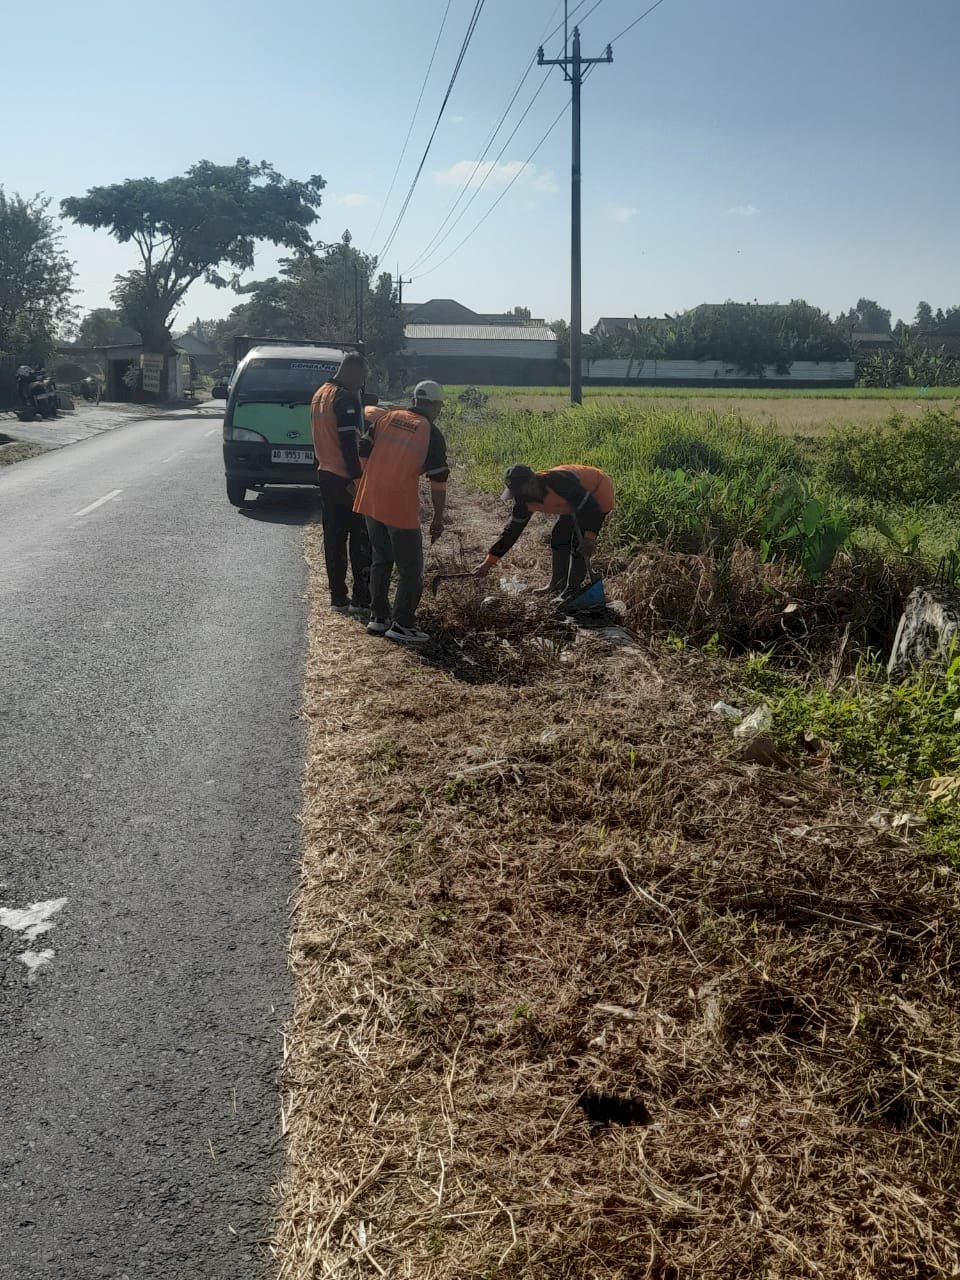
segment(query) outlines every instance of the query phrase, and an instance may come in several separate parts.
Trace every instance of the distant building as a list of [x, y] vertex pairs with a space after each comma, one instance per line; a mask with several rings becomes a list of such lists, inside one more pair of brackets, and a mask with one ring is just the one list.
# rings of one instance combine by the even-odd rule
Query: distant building
[[567, 365], [558, 359], [556, 334], [543, 324], [496, 324], [481, 322], [472, 324], [407, 323], [405, 329], [405, 348], [411, 382], [426, 377], [434, 378], [442, 383], [520, 386], [559, 385], [567, 380]]
[[546, 322], [542, 319], [521, 319], [511, 313], [478, 313], [453, 299], [432, 299], [424, 303], [403, 303], [403, 318], [407, 324], [458, 325], [501, 325], [515, 326], [520, 325], [543, 326]]
[[224, 363], [224, 358], [221, 352], [212, 344], [190, 332], [187, 332], [174, 339], [177, 350], [190, 356], [200, 373], [211, 373]]
[[728, 362], [708, 360], [616, 359], [583, 360], [582, 372], [584, 384], [591, 386], [723, 386], [733, 388], [741, 387], [786, 386], [805, 388], [853, 386], [856, 381], [856, 366], [854, 361], [793, 361], [788, 373], [778, 373], [775, 366], [767, 366], [762, 376], [746, 375]]

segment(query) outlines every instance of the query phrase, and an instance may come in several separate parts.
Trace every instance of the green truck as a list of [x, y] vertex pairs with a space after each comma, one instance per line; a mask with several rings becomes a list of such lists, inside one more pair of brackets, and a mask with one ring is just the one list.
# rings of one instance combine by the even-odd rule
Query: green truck
[[334, 374], [347, 351], [362, 349], [359, 343], [336, 340], [325, 342], [241, 337], [235, 340], [234, 370], [228, 383], [213, 387], [214, 398], [226, 398], [223, 428], [223, 453], [228, 501], [236, 507], [246, 506], [248, 491], [275, 485], [316, 485], [316, 467], [310, 419], [310, 404], [315, 391]]

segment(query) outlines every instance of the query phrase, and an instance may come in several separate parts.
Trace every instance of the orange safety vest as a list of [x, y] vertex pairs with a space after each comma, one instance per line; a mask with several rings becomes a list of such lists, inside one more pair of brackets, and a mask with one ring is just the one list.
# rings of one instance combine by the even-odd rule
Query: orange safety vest
[[[600, 469], [584, 465], [560, 465], [537, 474], [543, 478], [554, 472], [563, 471], [573, 473], [587, 492], [593, 496], [604, 515], [610, 514], [614, 507], [614, 486], [610, 477]], [[543, 502], [527, 501], [527, 509], [558, 515], [571, 513], [570, 503], [548, 488]]]
[[314, 395], [311, 402], [311, 424], [314, 449], [319, 470], [332, 473], [345, 479], [349, 479], [349, 472], [344, 461], [334, 408], [335, 397], [342, 388], [332, 380], [321, 386]]
[[402, 529], [417, 529], [420, 525], [419, 479], [425, 465], [431, 434], [431, 424], [425, 416], [410, 410], [389, 410], [377, 419], [373, 447], [362, 476], [358, 482], [354, 511], [390, 526]]

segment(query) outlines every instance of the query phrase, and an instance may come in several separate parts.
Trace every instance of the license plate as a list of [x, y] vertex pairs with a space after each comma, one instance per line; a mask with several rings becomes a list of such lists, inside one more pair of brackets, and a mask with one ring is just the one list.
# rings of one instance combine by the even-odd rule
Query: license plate
[[272, 449], [271, 460], [274, 463], [305, 464], [312, 464], [314, 460], [313, 450], [297, 449]]

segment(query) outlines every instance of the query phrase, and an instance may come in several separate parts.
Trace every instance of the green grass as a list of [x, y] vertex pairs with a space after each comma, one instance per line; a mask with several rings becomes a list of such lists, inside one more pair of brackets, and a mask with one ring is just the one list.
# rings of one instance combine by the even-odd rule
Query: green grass
[[487, 492], [499, 492], [505, 468], [520, 460], [538, 469], [572, 461], [597, 466], [611, 474], [617, 487], [617, 510], [604, 536], [605, 546], [627, 549], [645, 542], [665, 542], [683, 551], [726, 550], [739, 541], [759, 551], [764, 559], [793, 559], [817, 578], [838, 548], [846, 543], [936, 560], [960, 546], [960, 428], [953, 416], [931, 408], [918, 419], [905, 421], [893, 414], [886, 426], [837, 428], [824, 440], [786, 438], [774, 424], [754, 424], [733, 411], [606, 402], [548, 413], [512, 409], [478, 417], [454, 409], [444, 428], [453, 449], [466, 464], [468, 484]]
[[[712, 399], [750, 398], [763, 399], [897, 400], [960, 399], [960, 387], [955, 386], [931, 388], [925, 392], [915, 387], [883, 388], [854, 387], [826, 388], [788, 388], [772, 385], [768, 387], [723, 387], [707, 386], [675, 387], [651, 385], [635, 387], [584, 387], [584, 399], [634, 398], [681, 399], [693, 398]], [[491, 398], [518, 397], [552, 397], [563, 403], [569, 396], [568, 388], [554, 386], [526, 387], [483, 385], [477, 388]], [[466, 385], [450, 385], [445, 388], [449, 401], [453, 401], [466, 389]]]
[[742, 664], [736, 697], [759, 698], [772, 708], [776, 735], [785, 743], [810, 732], [828, 749], [833, 763], [852, 783], [874, 795], [881, 806], [922, 814], [928, 823], [925, 838], [932, 851], [944, 855], [960, 866], [960, 791], [930, 802], [925, 793], [932, 779], [960, 776], [960, 657], [953, 660], [946, 672], [922, 671], [901, 684], [890, 684], [882, 665], [875, 659], [864, 657], [851, 677], [830, 688], [817, 678], [799, 679], [775, 669], [767, 655], [753, 655]]

